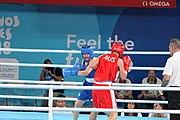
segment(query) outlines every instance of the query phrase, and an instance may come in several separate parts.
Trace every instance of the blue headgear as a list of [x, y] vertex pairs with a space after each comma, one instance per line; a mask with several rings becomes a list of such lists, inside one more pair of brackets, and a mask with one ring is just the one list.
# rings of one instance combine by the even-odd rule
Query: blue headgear
[[[82, 54], [90, 54], [90, 57], [88, 61], [93, 58], [94, 54], [93, 55], [94, 48], [90, 46], [84, 45], [86, 46], [82, 46], [81, 51]], [[85, 61], [87, 61], [86, 59]], [[84, 59], [84, 58], [83, 57], [83, 59]]]

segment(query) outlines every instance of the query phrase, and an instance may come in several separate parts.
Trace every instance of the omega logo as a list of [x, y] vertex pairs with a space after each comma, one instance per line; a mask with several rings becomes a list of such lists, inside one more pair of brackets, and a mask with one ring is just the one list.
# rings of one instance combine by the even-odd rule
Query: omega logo
[[165, 1], [156, 1], [156, 2], [152, 0], [152, 1], [147, 2], [149, 1], [143, 1], [142, 4], [143, 6], [147, 6], [151, 7], [155, 6], [162, 7], [170, 7], [171, 6], [169, 2]]
[[148, 6], [148, 2], [147, 1], [143, 1], [142, 4], [144, 6]]

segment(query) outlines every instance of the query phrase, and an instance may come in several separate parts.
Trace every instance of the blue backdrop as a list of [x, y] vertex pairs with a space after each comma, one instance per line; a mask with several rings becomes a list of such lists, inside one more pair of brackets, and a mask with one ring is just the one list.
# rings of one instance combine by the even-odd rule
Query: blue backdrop
[[[95, 44], [95, 50], [104, 51], [110, 50], [111, 43], [116, 40], [121, 40], [126, 46], [126, 51], [168, 51], [168, 44], [170, 39], [175, 37], [179, 38], [180, 24], [179, 25], [180, 17], [180, 7], [179, 9], [180, 2], [178, 0], [176, 9], [157, 9], [143, 8], [109, 7], [93, 7], [71, 6], [30, 5], [24, 4], [25, 5], [13, 4], [0, 4], [0, 48], [27, 48], [34, 49], [71, 50], [73, 49], [78, 50], [84, 44]], [[62, 54], [52, 53], [33, 53], [11, 52], [6, 52], [0, 51], [0, 58], [11, 59], [15, 59], [21, 63], [42, 63], [47, 58], [51, 59], [54, 64], [74, 64], [77, 58], [81, 59], [81, 54], [70, 54], [66, 53]], [[135, 66], [163, 67], [169, 55], [130, 55], [132, 58], [134, 67]], [[18, 79], [39, 80], [39, 75], [41, 71], [41, 67], [19, 67]], [[141, 79], [147, 76], [147, 71], [134, 71], [134, 70], [129, 73], [128, 78], [134, 83], [141, 83]], [[83, 77], [76, 77], [74, 78], [69, 78], [73, 81], [82, 81]], [[156, 75], [162, 79], [162, 71], [158, 71]], [[67, 56], [73, 56], [72, 60]]]

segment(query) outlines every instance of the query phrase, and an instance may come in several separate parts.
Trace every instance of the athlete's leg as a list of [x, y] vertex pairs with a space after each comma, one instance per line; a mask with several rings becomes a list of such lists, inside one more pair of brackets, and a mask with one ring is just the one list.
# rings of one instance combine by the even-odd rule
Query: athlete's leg
[[96, 120], [97, 118], [98, 112], [92, 112], [91, 111], [89, 120]]
[[118, 115], [118, 113], [116, 112], [110, 112], [108, 120], [116, 120]]
[[[74, 107], [75, 108], [81, 108], [85, 102], [86, 101], [80, 100], [76, 100]], [[79, 112], [73, 112], [73, 120], [77, 120], [79, 116]]]

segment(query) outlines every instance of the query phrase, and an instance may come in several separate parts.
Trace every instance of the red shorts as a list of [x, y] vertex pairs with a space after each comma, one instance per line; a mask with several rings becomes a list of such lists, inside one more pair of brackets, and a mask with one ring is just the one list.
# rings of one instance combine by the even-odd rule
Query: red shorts
[[[116, 98], [115, 97], [114, 90], [92, 90], [92, 94], [93, 106], [97, 108], [109, 108], [113, 109], [117, 108]], [[113, 85], [103, 84], [98, 84], [94, 83], [94, 86], [111, 86]]]

